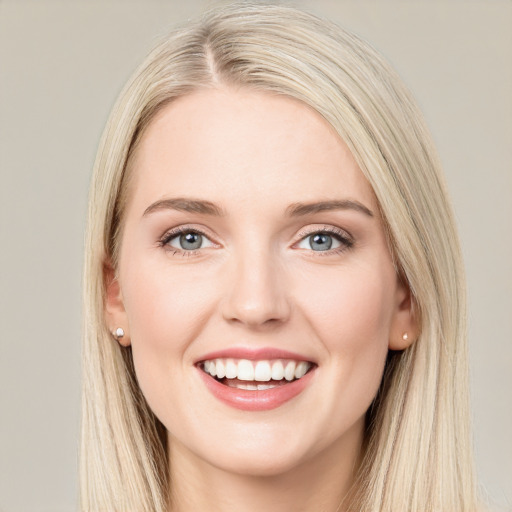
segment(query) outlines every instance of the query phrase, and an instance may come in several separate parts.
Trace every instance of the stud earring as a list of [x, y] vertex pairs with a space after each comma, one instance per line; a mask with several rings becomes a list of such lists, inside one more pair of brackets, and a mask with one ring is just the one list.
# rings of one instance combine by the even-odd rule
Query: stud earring
[[402, 337], [403, 340], [406, 341], [408, 340], [408, 334], [407, 332], [403, 334]]
[[121, 327], [117, 327], [112, 333], [113, 337], [118, 341], [125, 335], [124, 331]]

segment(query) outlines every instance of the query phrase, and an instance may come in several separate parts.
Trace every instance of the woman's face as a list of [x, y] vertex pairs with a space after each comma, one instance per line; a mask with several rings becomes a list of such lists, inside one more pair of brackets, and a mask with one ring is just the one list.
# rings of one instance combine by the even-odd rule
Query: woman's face
[[320, 116], [296, 100], [254, 91], [218, 89], [199, 91], [176, 100], [160, 111], [147, 129], [132, 161], [133, 178], [124, 219], [117, 280], [108, 284], [107, 316], [112, 328], [122, 326], [126, 333], [121, 343], [131, 344], [138, 382], [152, 410], [168, 430], [172, 456], [182, 456], [231, 471], [248, 474], [276, 474], [323, 457], [342, 458], [359, 450], [365, 414], [379, 387], [388, 348], [404, 348], [403, 333], [411, 329], [408, 291], [396, 278], [375, 196], [347, 147]]

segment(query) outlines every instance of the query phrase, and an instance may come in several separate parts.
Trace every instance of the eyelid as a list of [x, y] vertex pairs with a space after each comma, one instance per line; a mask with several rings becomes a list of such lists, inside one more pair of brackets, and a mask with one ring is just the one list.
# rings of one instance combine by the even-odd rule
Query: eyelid
[[315, 225], [303, 229], [297, 234], [298, 239], [296, 243], [300, 241], [306, 237], [318, 233], [327, 233], [331, 234], [336, 235], [340, 238], [349, 242], [354, 243], [354, 238], [349, 232], [344, 229], [335, 226], [329, 225]]
[[[309, 236], [319, 233], [326, 233], [333, 236], [340, 242], [341, 246], [331, 249], [323, 251], [317, 251], [309, 250], [319, 255], [332, 255], [351, 248], [355, 242], [353, 236], [347, 231], [341, 228], [330, 225], [313, 225], [302, 229], [297, 235], [298, 239], [294, 243], [292, 247], [295, 247]], [[221, 245], [213, 240], [208, 231], [201, 227], [191, 224], [185, 224], [168, 229], [158, 240], [158, 245], [176, 254], [191, 256], [195, 255], [207, 247], [200, 248], [192, 250], [185, 250], [169, 245], [169, 241], [184, 233], [194, 232], [202, 235], [210, 242], [212, 247], [220, 247]]]
[[321, 228], [319, 224], [318, 227], [311, 226], [302, 230], [298, 235], [298, 240], [294, 243], [293, 247], [297, 247], [297, 245], [306, 240], [309, 236], [322, 233], [330, 235], [337, 239], [341, 246], [322, 251], [315, 251], [312, 249], [298, 248], [307, 252], [311, 252], [319, 256], [326, 256], [340, 253], [353, 247], [355, 241], [352, 235], [344, 229], [330, 225], [324, 225]]
[[184, 233], [194, 232], [199, 234], [206, 238], [211, 244], [211, 246], [218, 247], [221, 245], [211, 239], [213, 238], [211, 234], [201, 227], [194, 225], [185, 224], [174, 227], [167, 230], [165, 232], [157, 241], [158, 245], [174, 252], [172, 253], [181, 253], [191, 256], [202, 249], [189, 250], [185, 250], [168, 245], [171, 240]]

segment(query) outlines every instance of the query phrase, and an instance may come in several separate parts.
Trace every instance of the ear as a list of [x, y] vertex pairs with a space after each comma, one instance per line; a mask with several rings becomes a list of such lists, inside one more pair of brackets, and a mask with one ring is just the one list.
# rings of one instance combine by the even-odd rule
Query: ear
[[[125, 348], [131, 344], [128, 328], [128, 323], [120, 286], [119, 281], [114, 269], [108, 261], [104, 266], [103, 270], [105, 287], [105, 295], [104, 314], [108, 329], [116, 340]], [[124, 331], [124, 335], [118, 337], [115, 333], [119, 327]]]
[[409, 347], [419, 336], [419, 323], [418, 314], [416, 310], [415, 303], [408, 284], [405, 279], [398, 278], [398, 283], [395, 300], [395, 309], [393, 318], [391, 324], [388, 348], [391, 350], [403, 350]]

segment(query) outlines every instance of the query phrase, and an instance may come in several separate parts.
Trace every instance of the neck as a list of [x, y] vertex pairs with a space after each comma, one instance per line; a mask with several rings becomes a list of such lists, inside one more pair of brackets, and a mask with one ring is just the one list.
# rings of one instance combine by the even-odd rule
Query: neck
[[201, 510], [229, 512], [254, 512], [263, 510], [269, 512], [344, 512], [350, 509], [348, 495], [354, 481], [354, 475], [358, 465], [362, 442], [362, 427], [358, 424], [334, 445], [292, 468], [279, 474], [253, 475], [234, 473], [213, 465], [190, 452], [187, 448], [171, 437], [169, 441], [170, 450], [171, 512], [187, 512], [191, 510]]

